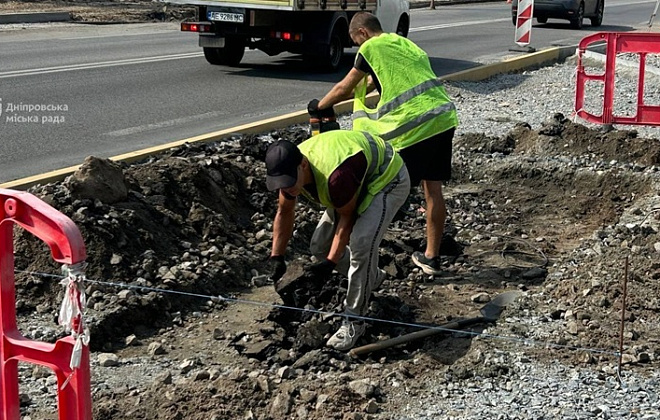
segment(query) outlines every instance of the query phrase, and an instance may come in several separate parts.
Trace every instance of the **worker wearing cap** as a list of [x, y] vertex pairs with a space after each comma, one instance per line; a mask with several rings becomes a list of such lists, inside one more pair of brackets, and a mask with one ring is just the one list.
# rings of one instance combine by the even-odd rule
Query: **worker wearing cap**
[[[409, 170], [412, 186], [417, 186], [421, 181], [424, 189], [426, 204], [426, 226], [427, 242], [425, 252], [413, 252], [412, 259], [426, 274], [435, 275], [441, 272], [439, 254], [446, 217], [446, 209], [442, 191], [442, 182], [451, 179], [451, 167], [452, 141], [458, 121], [455, 107], [431, 67], [427, 54], [411, 41], [396, 34], [384, 33], [378, 20], [372, 13], [358, 12], [352, 19], [349, 26], [349, 35], [359, 47], [354, 66], [344, 78], [333, 87], [327, 95], [320, 100], [312, 100], [307, 107], [310, 113], [322, 114], [335, 104], [354, 96], [353, 129], [367, 131], [388, 141], [401, 155]], [[375, 110], [366, 105], [366, 94], [375, 88], [380, 92], [380, 98]]]
[[348, 277], [347, 295], [344, 302], [346, 317], [338, 331], [328, 340], [327, 345], [338, 350], [347, 350], [353, 347], [365, 330], [365, 324], [354, 316], [365, 316], [371, 291], [376, 289], [384, 279], [384, 272], [378, 268], [379, 246], [389, 224], [409, 193], [410, 184], [407, 170], [401, 158], [388, 143], [377, 137], [364, 132], [335, 130], [314, 136], [297, 146], [286, 140], [279, 140], [268, 148], [265, 161], [267, 169], [266, 185], [270, 191], [279, 190], [278, 208], [273, 225], [273, 242], [270, 260], [274, 266], [272, 276], [277, 281], [286, 271], [284, 254], [293, 232], [297, 197], [302, 195], [327, 207], [312, 236], [310, 248], [319, 262], [308, 268], [321, 283], [335, 270]]

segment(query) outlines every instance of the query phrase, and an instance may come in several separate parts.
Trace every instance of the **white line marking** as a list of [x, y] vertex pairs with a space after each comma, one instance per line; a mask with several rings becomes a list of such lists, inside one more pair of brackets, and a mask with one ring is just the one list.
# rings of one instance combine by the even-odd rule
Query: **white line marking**
[[30, 69], [0, 72], [0, 79], [34, 75], [48, 74], [53, 73], [100, 68], [119, 66], [133, 64], [140, 64], [181, 59], [199, 57], [203, 56], [203, 52], [196, 52], [194, 53], [187, 53], [159, 56], [139, 58], [118, 60], [103, 62], [90, 63], [41, 68], [37, 69]]
[[153, 130], [180, 125], [200, 120], [214, 118], [225, 115], [225, 112], [216, 111], [184, 117], [174, 119], [140, 126], [131, 127], [115, 131], [104, 133], [104, 135], [115, 137], [127, 136]]
[[474, 21], [470, 21], [450, 23], [428, 26], [421, 27], [411, 28], [409, 32], [415, 32], [431, 30], [457, 27], [466, 26], [478, 25], [482, 24], [500, 22], [506, 22], [511, 21], [511, 17], [506, 17], [508, 18], [493, 19]]

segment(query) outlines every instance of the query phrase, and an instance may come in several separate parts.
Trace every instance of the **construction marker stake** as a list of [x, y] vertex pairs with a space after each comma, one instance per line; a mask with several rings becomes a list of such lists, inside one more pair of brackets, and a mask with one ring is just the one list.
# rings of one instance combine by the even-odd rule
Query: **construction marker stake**
[[515, 35], [515, 42], [518, 46], [523, 47], [530, 45], [533, 14], [534, 2], [533, 0], [520, 0], [518, 4]]

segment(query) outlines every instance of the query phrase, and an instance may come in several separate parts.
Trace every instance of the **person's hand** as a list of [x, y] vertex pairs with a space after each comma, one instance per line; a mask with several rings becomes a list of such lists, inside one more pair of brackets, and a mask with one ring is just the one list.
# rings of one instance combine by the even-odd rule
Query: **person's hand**
[[330, 276], [336, 265], [337, 264], [327, 259], [320, 262], [310, 266], [305, 269], [305, 271], [311, 274], [317, 280], [325, 280]]
[[323, 109], [319, 109], [318, 112], [321, 119], [332, 120], [333, 122], [336, 118], [335, 111], [334, 113], [334, 109], [331, 105], [331, 107]]
[[334, 110], [332, 106], [328, 108], [324, 109], [319, 109], [319, 99], [312, 99], [308, 104], [307, 108], [308, 112], [311, 117], [316, 118], [335, 119], [335, 114]]
[[317, 99], [313, 99], [308, 103], [307, 110], [309, 114], [312, 118], [319, 118], [321, 117], [319, 107], [318, 109], [319, 100]]
[[284, 256], [271, 256], [268, 261], [269, 268], [270, 272], [270, 279], [275, 282], [281, 279], [284, 274], [285, 274], [287, 269]]

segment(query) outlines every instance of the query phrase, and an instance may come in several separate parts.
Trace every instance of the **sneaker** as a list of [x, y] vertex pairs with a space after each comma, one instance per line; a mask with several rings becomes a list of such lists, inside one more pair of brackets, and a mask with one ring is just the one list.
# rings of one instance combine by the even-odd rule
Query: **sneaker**
[[440, 275], [442, 272], [441, 265], [441, 261], [439, 257], [427, 258], [423, 252], [415, 251], [412, 256], [412, 260], [415, 265], [421, 268], [424, 273], [428, 275]]
[[344, 320], [340, 328], [327, 342], [327, 346], [328, 346], [340, 351], [350, 350], [356, 343], [360, 337], [364, 334], [366, 327], [364, 323], [360, 323]]

